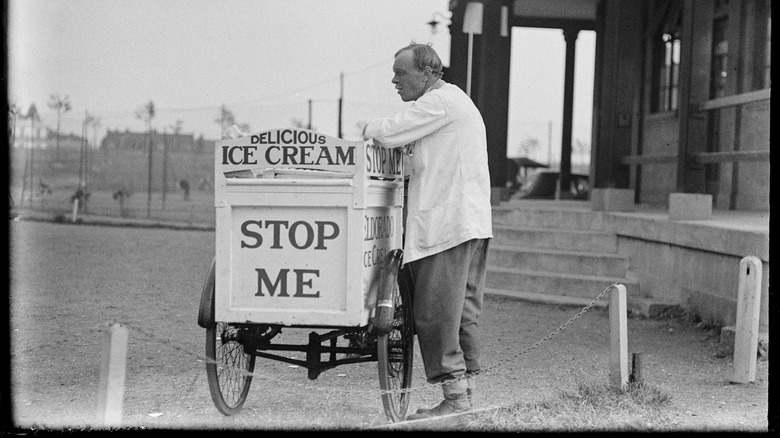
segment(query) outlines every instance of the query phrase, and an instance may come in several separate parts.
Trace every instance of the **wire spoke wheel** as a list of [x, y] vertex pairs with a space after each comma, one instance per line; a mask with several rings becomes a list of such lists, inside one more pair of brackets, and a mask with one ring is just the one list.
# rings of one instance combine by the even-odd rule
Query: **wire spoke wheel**
[[246, 399], [251, 384], [255, 361], [255, 356], [244, 352], [244, 347], [239, 341], [239, 328], [221, 321], [208, 327], [206, 333], [206, 357], [216, 362], [206, 362], [207, 377], [211, 396], [217, 409], [224, 415], [234, 415], [240, 411]]
[[385, 413], [389, 420], [395, 422], [404, 420], [409, 406], [410, 392], [401, 390], [409, 388], [412, 378], [413, 353], [414, 339], [411, 303], [411, 282], [405, 271], [400, 271], [398, 278], [398, 288], [395, 294], [395, 305], [392, 330], [387, 335], [378, 335], [377, 356], [380, 387], [383, 391], [382, 398]]

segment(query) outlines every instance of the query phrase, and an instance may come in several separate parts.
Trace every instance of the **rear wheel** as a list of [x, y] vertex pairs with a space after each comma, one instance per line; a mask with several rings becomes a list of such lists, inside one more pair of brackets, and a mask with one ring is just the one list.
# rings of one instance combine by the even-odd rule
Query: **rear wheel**
[[410, 398], [410, 393], [404, 390], [410, 387], [412, 377], [414, 338], [411, 302], [412, 288], [412, 282], [407, 270], [400, 270], [398, 277], [398, 288], [395, 294], [395, 304], [392, 330], [387, 335], [378, 335], [377, 356], [380, 387], [383, 391], [382, 398], [386, 416], [393, 422], [404, 420], [408, 409]]

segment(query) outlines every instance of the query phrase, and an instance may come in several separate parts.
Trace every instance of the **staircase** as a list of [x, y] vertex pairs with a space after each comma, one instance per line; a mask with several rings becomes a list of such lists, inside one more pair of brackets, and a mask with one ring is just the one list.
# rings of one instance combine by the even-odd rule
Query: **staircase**
[[[603, 213], [591, 211], [589, 202], [581, 201], [528, 201], [501, 204], [493, 210], [493, 238], [489, 255], [485, 293], [518, 298], [536, 302], [579, 306], [588, 304], [612, 283], [620, 283], [626, 286], [628, 297], [639, 297], [639, 283], [626, 276], [630, 261], [617, 253], [617, 236], [605, 229]], [[606, 307], [609, 297], [604, 297], [596, 303], [595, 307]]]

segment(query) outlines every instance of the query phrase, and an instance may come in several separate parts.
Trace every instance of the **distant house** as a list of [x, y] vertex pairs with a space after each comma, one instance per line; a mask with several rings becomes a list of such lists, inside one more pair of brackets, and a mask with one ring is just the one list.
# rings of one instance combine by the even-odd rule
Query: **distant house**
[[48, 128], [45, 127], [34, 104], [31, 104], [26, 114], [17, 116], [13, 122], [13, 147], [18, 148], [24, 148], [29, 149], [33, 147], [37, 149], [42, 149], [47, 147], [46, 137]]
[[119, 130], [108, 130], [100, 145], [100, 149], [125, 150], [146, 150], [147, 141], [151, 141], [154, 146], [155, 150], [162, 150], [166, 142], [169, 151], [200, 151], [209, 148], [213, 148], [214, 140], [205, 140], [202, 135], [197, 138], [192, 134], [188, 134], [180, 133], [176, 135], [172, 133], [160, 133], [153, 129], [150, 135], [145, 132], [132, 132], [127, 129], [123, 131]]
[[60, 132], [59, 136], [59, 140], [57, 140], [57, 135], [56, 130], [47, 129], [46, 140], [46, 147], [53, 149], [56, 147], [57, 141], [59, 141], [59, 148], [63, 150], [80, 150], [85, 142], [85, 138], [72, 133], [67, 133]]

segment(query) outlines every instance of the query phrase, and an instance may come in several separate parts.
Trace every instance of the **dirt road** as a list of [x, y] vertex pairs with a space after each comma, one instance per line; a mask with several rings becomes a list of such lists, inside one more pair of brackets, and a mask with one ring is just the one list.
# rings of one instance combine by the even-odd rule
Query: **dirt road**
[[[244, 409], [238, 416], [224, 417], [215, 409], [209, 395], [204, 366], [197, 358], [204, 352], [205, 331], [195, 324], [200, 290], [214, 253], [214, 232], [89, 226], [22, 221], [11, 223], [11, 309], [12, 377], [15, 426], [21, 428], [91, 428], [95, 423], [104, 324], [113, 321], [131, 326], [122, 424], [128, 427], [168, 428], [267, 429], [367, 428], [387, 424], [380, 403], [376, 364], [348, 365], [324, 372], [316, 381], [308, 380], [304, 369], [258, 359], [257, 374]], [[548, 399], [563, 390], [573, 391], [580, 381], [608, 382], [608, 313], [597, 310], [589, 311], [556, 337], [525, 354], [517, 354], [564, 323], [579, 310], [487, 297], [484, 316], [484, 365], [492, 370], [479, 377], [476, 401], [480, 407]], [[629, 351], [643, 352], [644, 380], [672, 395], [673, 430], [767, 430], [768, 362], [759, 362], [757, 383], [733, 386], [727, 382], [732, 370], [731, 357], [716, 358], [712, 335], [683, 320], [629, 319]], [[439, 401], [439, 393], [432, 388], [413, 392], [412, 409]], [[424, 385], [421, 358], [416, 354], [413, 387]], [[284, 334], [298, 340], [307, 333], [290, 331]]]

